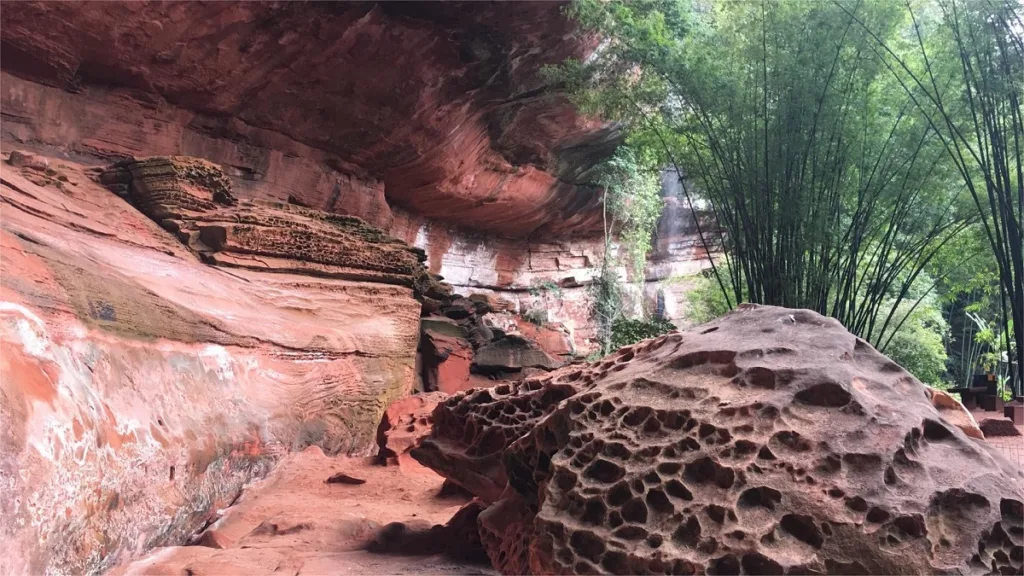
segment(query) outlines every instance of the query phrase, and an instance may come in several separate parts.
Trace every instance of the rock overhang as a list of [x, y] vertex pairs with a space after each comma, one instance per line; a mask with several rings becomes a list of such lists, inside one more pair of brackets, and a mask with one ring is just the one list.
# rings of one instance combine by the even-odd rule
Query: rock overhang
[[[3, 102], [18, 115], [36, 116], [16, 138], [101, 155], [171, 153], [207, 156], [260, 194], [261, 184], [273, 180], [312, 207], [357, 215], [370, 211], [386, 229], [392, 206], [431, 219], [510, 237], [562, 237], [592, 234], [599, 229], [598, 192], [579, 181], [588, 168], [610, 154], [623, 138], [618, 129], [584, 117], [539, 74], [542, 66], [587, 54], [595, 41], [577, 30], [563, 12], [564, 2], [320, 4], [265, 3], [55, 4], [41, 2], [12, 5], [2, 13], [3, 71], [11, 75]], [[63, 91], [48, 96], [110, 108], [113, 125], [120, 109], [130, 105], [143, 123], [166, 124], [168, 149], [134, 150], [133, 136], [113, 127], [58, 129], [58, 118], [44, 119], [46, 106], [23, 110], [25, 89], [15, 79]], [[360, 185], [316, 181], [311, 191], [300, 182], [282, 181], [280, 164], [296, 161], [296, 156], [318, 165], [328, 179], [354, 178]]]

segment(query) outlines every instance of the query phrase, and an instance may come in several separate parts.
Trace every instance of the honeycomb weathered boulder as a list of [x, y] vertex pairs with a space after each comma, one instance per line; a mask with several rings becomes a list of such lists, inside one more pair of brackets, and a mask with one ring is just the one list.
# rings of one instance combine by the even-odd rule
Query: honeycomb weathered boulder
[[642, 342], [584, 368], [568, 367], [544, 377], [453, 396], [436, 408], [434, 432], [412, 455], [491, 504], [479, 517], [482, 540], [494, 565], [506, 573], [707, 574], [1021, 572], [1024, 540], [1024, 475], [982, 441], [970, 438], [937, 411], [920, 382], [835, 321], [809, 311], [745, 305], [725, 317], [695, 329]]

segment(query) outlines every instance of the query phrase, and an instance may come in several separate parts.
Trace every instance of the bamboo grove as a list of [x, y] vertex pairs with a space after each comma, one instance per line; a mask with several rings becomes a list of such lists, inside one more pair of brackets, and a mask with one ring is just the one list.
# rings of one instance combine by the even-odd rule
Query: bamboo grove
[[1021, 90], [1024, 79], [1021, 7], [1005, 0], [929, 0], [900, 3], [884, 0], [721, 2], [577, 0], [571, 14], [602, 41], [587, 62], [568, 62], [552, 72], [585, 110], [622, 123], [629, 132], [629, 144], [653, 159], [651, 169], [671, 166], [683, 183], [692, 211], [704, 206], [718, 224], [698, 230], [706, 249], [722, 249], [712, 272], [730, 307], [743, 301], [812, 309], [836, 319], [884, 352], [907, 317], [935, 285], [977, 253], [938, 258], [966, 230], [982, 230], [997, 270], [1001, 326], [1012, 384], [1019, 395], [1023, 378], [1013, 355], [1024, 349], [1024, 270], [1021, 221], [1024, 192]]

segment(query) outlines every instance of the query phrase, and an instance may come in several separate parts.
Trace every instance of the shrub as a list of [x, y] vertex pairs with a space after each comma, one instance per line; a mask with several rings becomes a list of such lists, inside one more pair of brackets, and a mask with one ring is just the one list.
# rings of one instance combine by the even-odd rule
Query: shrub
[[[687, 317], [696, 325], [703, 324], [720, 317], [730, 310], [729, 309], [726, 299], [714, 277], [707, 273], [700, 273], [695, 279], [692, 289], [686, 292], [687, 307], [686, 312]], [[721, 270], [722, 275], [728, 274], [725, 270]]]
[[[923, 382], [935, 386], [941, 386], [946, 367], [947, 356], [943, 336], [949, 328], [939, 309], [930, 303], [923, 302], [906, 320], [882, 352]], [[910, 303], [900, 304], [897, 314], [905, 314], [904, 309], [909, 309]]]
[[670, 321], [658, 319], [650, 320], [627, 319], [619, 319], [612, 325], [612, 349], [617, 349], [650, 338], [664, 334], [677, 328]]

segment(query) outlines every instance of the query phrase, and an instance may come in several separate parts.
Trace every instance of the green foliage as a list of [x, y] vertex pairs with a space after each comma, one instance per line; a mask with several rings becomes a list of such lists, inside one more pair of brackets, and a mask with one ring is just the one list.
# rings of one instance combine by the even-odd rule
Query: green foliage
[[591, 285], [592, 299], [592, 314], [596, 322], [600, 356], [606, 355], [612, 351], [613, 327], [622, 315], [622, 287], [618, 272], [609, 264], [606, 256], [598, 275], [593, 280]]
[[722, 316], [729, 311], [730, 307], [726, 300], [725, 295], [721, 290], [718, 284], [710, 274], [700, 274], [695, 279], [693, 287], [686, 294], [687, 304], [686, 313], [689, 320], [696, 324], [703, 324]]
[[528, 290], [531, 296], [539, 297], [550, 294], [557, 298], [561, 298], [563, 294], [561, 286], [555, 282], [550, 280], [543, 280], [532, 283]]
[[612, 330], [612, 349], [617, 349], [646, 339], [655, 337], [676, 329], [675, 325], [666, 320], [656, 319], [651, 320], [635, 319], [620, 319], [614, 323]]
[[604, 189], [603, 204], [604, 249], [600, 270], [592, 285], [593, 315], [596, 320], [601, 351], [606, 354], [613, 350], [614, 327], [623, 314], [623, 288], [613, 250], [613, 239], [619, 239], [621, 258], [625, 257], [635, 282], [644, 282], [644, 268], [652, 237], [661, 213], [660, 184], [656, 167], [646, 162], [630, 146], [620, 146], [612, 157], [595, 167], [592, 174], [596, 185]]
[[[947, 146], [930, 116], [912, 101], [878, 45], [881, 38], [902, 55], [917, 48], [916, 24], [941, 22], [953, 0], [913, 2], [919, 18], [913, 20], [910, 6], [883, 0], [713, 2], [695, 7], [684, 0], [575, 0], [569, 13], [585, 27], [600, 33], [606, 40], [587, 63], [571, 61], [547, 74], [562, 82], [583, 109], [625, 125], [634, 155], [656, 165], [670, 165], [692, 182], [722, 229], [710, 242], [699, 229], [704, 244], [720, 244], [726, 251], [709, 278], [700, 279], [690, 298], [690, 317], [702, 323], [743, 301], [812, 309], [839, 319], [853, 332], [897, 356], [923, 380], [937, 383], [945, 370], [943, 344], [948, 330], [933, 292], [964, 281], [959, 269], [979, 252], [953, 247], [984, 244], [973, 231], [980, 218], [964, 188], [961, 167], [949, 162]], [[959, 74], [959, 56], [947, 41], [936, 69]], [[972, 236], [961, 243], [960, 233], [970, 228]], [[929, 35], [925, 43], [943, 45]]]
[[905, 301], [897, 309], [897, 315], [901, 318], [906, 317], [883, 351], [889, 357], [923, 382], [933, 386], [943, 384], [947, 358], [944, 339], [948, 326], [935, 300], [931, 299], [927, 304], [920, 306], [914, 311], [909, 311], [911, 304]]
[[642, 282], [646, 259], [663, 205], [660, 195], [660, 186], [657, 167], [645, 164], [634, 149], [628, 146], [620, 146], [614, 156], [595, 167], [596, 183], [604, 189], [604, 203], [607, 209], [606, 226], [606, 239], [617, 237], [628, 258], [634, 280]]

